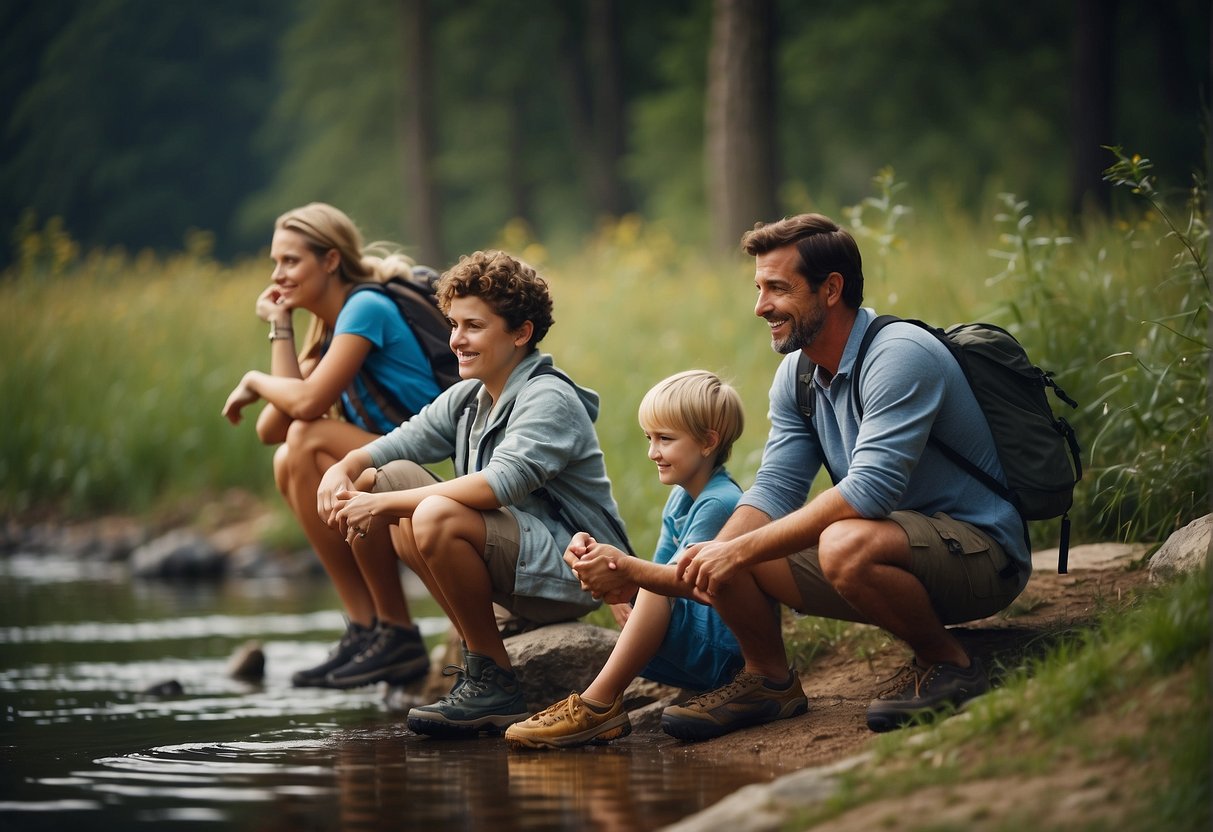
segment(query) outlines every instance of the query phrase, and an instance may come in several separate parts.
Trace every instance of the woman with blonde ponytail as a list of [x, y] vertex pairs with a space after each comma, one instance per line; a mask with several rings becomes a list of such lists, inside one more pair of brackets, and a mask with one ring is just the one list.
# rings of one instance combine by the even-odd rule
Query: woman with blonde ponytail
[[[270, 253], [274, 266], [270, 284], [256, 300], [255, 314], [269, 324], [270, 372], [248, 371], [228, 397], [221, 413], [234, 425], [241, 421], [243, 409], [263, 398], [266, 403], [255, 424], [261, 441], [278, 446], [273, 459], [275, 481], [336, 587], [348, 620], [346, 632], [325, 662], [293, 674], [295, 686], [350, 687], [381, 681], [402, 683], [425, 675], [429, 656], [411, 619], [394, 562], [391, 575], [365, 575], [345, 538], [326, 524], [317, 513], [317, 489], [323, 472], [351, 451], [397, 427], [368, 395], [355, 407], [346, 389], [365, 383], [359, 373], [371, 375], [378, 386], [391, 392], [413, 414], [435, 398], [441, 389], [428, 358], [394, 302], [383, 291], [353, 291], [359, 284], [382, 283], [390, 277], [410, 273], [411, 261], [399, 254], [381, 258], [365, 252], [360, 232], [345, 213], [325, 203], [312, 203], [283, 214], [276, 222]], [[296, 309], [311, 313], [311, 324], [297, 352], [292, 318]]]

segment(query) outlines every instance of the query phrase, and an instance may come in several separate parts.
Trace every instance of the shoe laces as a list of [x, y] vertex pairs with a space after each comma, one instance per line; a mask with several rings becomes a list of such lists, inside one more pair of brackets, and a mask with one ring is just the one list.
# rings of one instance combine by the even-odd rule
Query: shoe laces
[[533, 719], [544, 726], [548, 727], [565, 720], [575, 724], [577, 714], [584, 708], [581, 699], [574, 694], [567, 698], [558, 702], [535, 714]]
[[918, 697], [923, 684], [930, 672], [929, 668], [925, 670], [919, 667], [912, 658], [908, 663], [900, 668], [891, 676], [878, 683], [884, 686], [877, 695], [878, 699], [900, 696], [912, 688], [914, 692], [914, 697]]
[[374, 657], [386, 650], [391, 640], [392, 635], [390, 630], [386, 628], [380, 628], [374, 635], [370, 642], [359, 655], [358, 659], [364, 661]]
[[699, 706], [707, 710], [734, 698], [745, 689], [753, 687], [756, 681], [761, 684], [763, 678], [746, 671], [740, 671], [733, 680], [724, 686], [691, 698], [684, 704]]

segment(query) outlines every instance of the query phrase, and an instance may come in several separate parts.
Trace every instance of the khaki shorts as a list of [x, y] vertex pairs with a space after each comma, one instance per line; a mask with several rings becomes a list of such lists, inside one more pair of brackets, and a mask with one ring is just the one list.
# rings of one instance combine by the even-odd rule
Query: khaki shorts
[[[983, 618], [1005, 609], [1018, 595], [1026, 584], [1028, 575], [1025, 571], [1007, 569], [1012, 562], [999, 543], [974, 526], [941, 513], [930, 517], [913, 511], [897, 511], [888, 516], [906, 532], [911, 548], [911, 572], [925, 587], [933, 607], [944, 624], [953, 624]], [[822, 573], [816, 547], [792, 554], [788, 560], [803, 603], [796, 610], [806, 614], [852, 621], [865, 622], [864, 617], [837, 593]]]
[[[555, 546], [545, 528], [537, 521], [526, 524], [537, 533], [524, 538], [517, 518], [512, 510], [502, 507], [481, 512], [486, 527], [486, 544], [482, 555], [490, 577], [494, 602], [531, 621], [544, 624], [576, 619], [585, 613], [584, 607], [560, 601], [514, 594], [515, 577], [519, 555], [524, 547], [530, 550], [538, 546]], [[373, 492], [406, 490], [433, 484], [442, 480], [426, 468], [407, 460], [394, 460], [376, 471]]]

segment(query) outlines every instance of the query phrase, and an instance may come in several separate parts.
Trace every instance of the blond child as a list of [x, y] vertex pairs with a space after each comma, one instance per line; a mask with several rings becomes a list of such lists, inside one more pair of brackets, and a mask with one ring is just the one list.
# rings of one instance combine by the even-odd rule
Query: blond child
[[508, 729], [505, 736], [512, 747], [561, 748], [611, 740], [630, 734], [630, 720], [623, 708], [623, 692], [636, 675], [683, 688], [709, 690], [727, 682], [743, 664], [736, 639], [712, 608], [685, 597], [674, 567], [686, 544], [712, 540], [732, 513], [742, 492], [724, 468], [734, 442], [743, 430], [743, 409], [737, 392], [710, 372], [690, 369], [655, 384], [640, 403], [639, 416], [660, 481], [673, 489], [664, 508], [659, 541], [652, 562], [631, 556], [582, 532], [572, 538], [564, 558], [588, 590], [614, 604], [636, 595], [618, 641], [602, 670], [580, 696], [576, 693]]

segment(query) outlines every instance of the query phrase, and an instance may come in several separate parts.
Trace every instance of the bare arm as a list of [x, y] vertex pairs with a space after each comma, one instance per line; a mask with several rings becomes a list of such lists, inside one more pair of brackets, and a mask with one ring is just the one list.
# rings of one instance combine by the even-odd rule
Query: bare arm
[[[293, 375], [268, 374], [258, 371], [249, 371], [229, 396], [222, 413], [235, 425], [241, 421], [243, 408], [259, 399], [264, 399], [282, 415], [290, 419], [312, 420], [321, 417], [337, 400], [342, 390], [349, 385], [372, 348], [371, 342], [359, 335], [337, 335], [327, 352], [304, 379], [298, 361], [294, 362]], [[284, 354], [288, 350], [276, 344], [275, 351]]]
[[[271, 445], [278, 444], [285, 441], [287, 429], [293, 420], [272, 404], [267, 403], [258, 416], [256, 424], [256, 431], [259, 438], [264, 444]], [[317, 365], [316, 359], [310, 358], [302, 361], [295, 360], [295, 365], [303, 378], [307, 378]], [[290, 345], [290, 351], [293, 356], [293, 343], [289, 341], [276, 341], [273, 352], [275, 356], [279, 351], [276, 346], [279, 342]]]
[[[764, 513], [751, 509], [744, 518], [738, 519], [737, 514], [750, 507], [742, 507], [729, 521], [716, 541], [689, 546], [677, 568], [680, 580], [710, 595], [720, 586], [725, 584], [738, 572], [763, 562], [783, 557], [817, 544], [824, 529], [838, 520], [860, 517], [859, 513], [845, 501], [835, 488], [830, 488], [800, 509], [778, 520], [756, 525], [756, 516], [765, 517]], [[730, 538], [724, 538], [725, 532], [739, 532]]]

